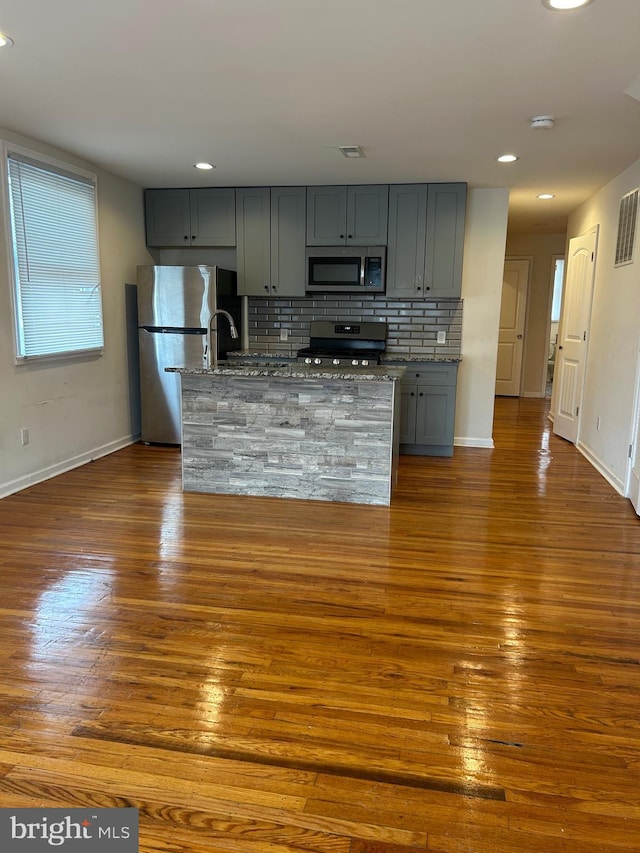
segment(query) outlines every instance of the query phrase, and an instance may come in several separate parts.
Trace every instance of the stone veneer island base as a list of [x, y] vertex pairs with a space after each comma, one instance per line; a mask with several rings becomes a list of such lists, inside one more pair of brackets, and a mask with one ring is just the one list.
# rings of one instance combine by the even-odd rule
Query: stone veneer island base
[[400, 368], [380, 367], [356, 370], [317, 368], [296, 364], [277, 367], [236, 366], [215, 368], [167, 368], [182, 375], [182, 454], [183, 490], [188, 491], [389, 505], [397, 474]]

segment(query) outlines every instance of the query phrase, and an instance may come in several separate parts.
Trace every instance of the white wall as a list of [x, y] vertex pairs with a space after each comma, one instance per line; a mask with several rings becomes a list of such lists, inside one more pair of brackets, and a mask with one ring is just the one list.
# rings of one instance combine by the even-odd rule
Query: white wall
[[462, 294], [463, 299], [462, 356], [458, 381], [455, 430], [455, 444], [490, 448], [494, 446], [492, 437], [496, 368], [496, 360], [508, 214], [508, 189], [471, 189], [468, 194], [467, 203]]
[[636, 242], [635, 263], [615, 269], [614, 262], [620, 199], [626, 193], [640, 186], [640, 159], [598, 192], [570, 216], [568, 226], [568, 239], [581, 235], [596, 225], [600, 225], [597, 252], [592, 317], [589, 338], [583, 403], [579, 426], [578, 446], [620, 493], [625, 494], [628, 464], [628, 449], [633, 437], [634, 402], [640, 338], [640, 243]]
[[[142, 189], [59, 150], [0, 128], [0, 138], [95, 172], [98, 176], [98, 207], [105, 341], [104, 355], [97, 357], [20, 365], [14, 363], [13, 329], [4, 207], [0, 211], [0, 497], [130, 443], [138, 426], [130, 403], [125, 302], [125, 282], [136, 282], [136, 264], [153, 262], [145, 247]], [[21, 447], [20, 434], [22, 427], [29, 430], [29, 445]]]

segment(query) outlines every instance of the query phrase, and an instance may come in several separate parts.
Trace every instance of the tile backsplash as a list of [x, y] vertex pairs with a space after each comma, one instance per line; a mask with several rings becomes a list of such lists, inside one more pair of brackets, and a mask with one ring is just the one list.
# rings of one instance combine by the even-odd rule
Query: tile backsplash
[[[289, 352], [294, 355], [299, 348], [308, 345], [310, 322], [315, 319], [386, 321], [388, 325], [387, 353], [394, 354], [459, 357], [461, 349], [462, 299], [422, 300], [406, 300], [388, 299], [382, 296], [342, 295], [338, 297], [329, 294], [310, 298], [276, 298], [248, 297], [248, 332], [250, 349], [267, 354]], [[446, 344], [437, 344], [437, 332], [446, 332]], [[287, 341], [281, 341], [281, 332], [286, 329]]]

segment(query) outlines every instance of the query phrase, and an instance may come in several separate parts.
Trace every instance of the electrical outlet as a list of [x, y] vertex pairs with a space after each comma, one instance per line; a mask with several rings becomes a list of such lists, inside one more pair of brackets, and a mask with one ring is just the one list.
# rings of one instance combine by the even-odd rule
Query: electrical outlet
[[281, 328], [280, 331], [280, 341], [285, 343], [288, 339], [288, 329], [286, 328]]
[[29, 444], [29, 432], [28, 428], [23, 428], [20, 435], [21, 445], [25, 446]]
[[445, 344], [446, 342], [446, 331], [438, 331], [437, 334], [437, 344]]

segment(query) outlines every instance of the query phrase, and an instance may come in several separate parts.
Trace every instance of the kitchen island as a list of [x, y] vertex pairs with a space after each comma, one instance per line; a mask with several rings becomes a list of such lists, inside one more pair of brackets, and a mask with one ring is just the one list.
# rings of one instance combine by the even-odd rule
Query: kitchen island
[[295, 363], [221, 365], [216, 368], [180, 367], [166, 368], [181, 375], [182, 415], [182, 467], [184, 491], [264, 496], [388, 505], [397, 475], [399, 432], [399, 382], [404, 370], [398, 367], [372, 367], [355, 369], [318, 367]]

